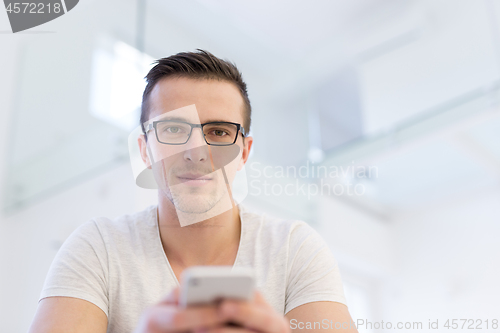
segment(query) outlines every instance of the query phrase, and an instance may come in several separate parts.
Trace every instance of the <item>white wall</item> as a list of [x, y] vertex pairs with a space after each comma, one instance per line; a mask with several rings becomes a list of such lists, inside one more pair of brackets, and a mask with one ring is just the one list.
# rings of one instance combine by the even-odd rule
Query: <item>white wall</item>
[[447, 318], [496, 319], [500, 311], [500, 241], [500, 189], [494, 192], [484, 193], [445, 205], [422, 211], [418, 214], [400, 217], [397, 221], [395, 231], [397, 242], [397, 272], [386, 286], [383, 308], [383, 316], [386, 320], [395, 319], [424, 320], [426, 324], [429, 319], [439, 319], [444, 323]]
[[[2, 37], [2, 45], [3, 49], [0, 53], [0, 120], [0, 203], [3, 203], [4, 198], [3, 187], [5, 167], [5, 157], [8, 147], [7, 140], [10, 122], [11, 110], [13, 103], [13, 99], [16, 81], [14, 75], [17, 65], [18, 43], [19, 39], [14, 38], [14, 36], [7, 35]], [[2, 330], [1, 324], [9, 317], [4, 309], [9, 305], [5, 300], [7, 299], [5, 294], [6, 290], [6, 276], [8, 272], [8, 268], [5, 262], [9, 254], [6, 242], [9, 236], [5, 228], [4, 217], [0, 211], [0, 330]]]
[[322, 197], [319, 201], [318, 213], [319, 221], [318, 229], [330, 244], [333, 251], [337, 253], [338, 259], [341, 264], [378, 276], [383, 276], [389, 274], [393, 270], [394, 264], [394, 245], [393, 227], [390, 222], [381, 220], [376, 217], [363, 212], [351, 206], [347, 203], [333, 197]]
[[[395, 216], [389, 221], [380, 220], [353, 207], [335, 198], [323, 198], [319, 200], [317, 229], [328, 242], [339, 263], [344, 282], [361, 288], [370, 305], [369, 311], [364, 311], [372, 322], [421, 321], [426, 329], [429, 320], [439, 320], [442, 329], [446, 319], [495, 319], [500, 311], [500, 266], [497, 262], [500, 258], [500, 189], [493, 191], [480, 193], [445, 203], [437, 203], [420, 211]], [[359, 304], [352, 304], [347, 297], [353, 318], [358, 319]]]
[[380, 301], [383, 284], [388, 281], [395, 270], [395, 254], [398, 250], [396, 246], [394, 224], [366, 212], [361, 211], [347, 202], [335, 197], [322, 197], [318, 199], [317, 215], [319, 224], [315, 227], [328, 243], [334, 255], [338, 261], [348, 305], [351, 315], [355, 321], [359, 319], [367, 319], [371, 320], [381, 315]]

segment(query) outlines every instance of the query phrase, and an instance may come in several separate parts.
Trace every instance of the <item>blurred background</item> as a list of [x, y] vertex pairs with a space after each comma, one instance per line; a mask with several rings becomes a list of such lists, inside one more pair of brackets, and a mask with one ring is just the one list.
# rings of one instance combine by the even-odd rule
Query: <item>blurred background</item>
[[[30, 325], [48, 268], [62, 243], [76, 227], [95, 216], [115, 217], [140, 210], [156, 202], [156, 191], [140, 189], [135, 185], [128, 155], [127, 136], [138, 124], [139, 108], [145, 76], [153, 59], [200, 48], [236, 63], [248, 85], [253, 111], [251, 135], [255, 138], [254, 149], [245, 170], [248, 194], [243, 203], [256, 210], [277, 217], [305, 220], [323, 235], [339, 263], [350, 311], [354, 319], [389, 322], [422, 322], [425, 332], [429, 320], [466, 319], [500, 319], [500, 63], [500, 2], [492, 0], [353, 0], [345, 1], [115, 0], [82, 0], [72, 11], [52, 22], [12, 35], [6, 13], [0, 9], [0, 332], [25, 332]], [[364, 326], [359, 332], [389, 332]]]

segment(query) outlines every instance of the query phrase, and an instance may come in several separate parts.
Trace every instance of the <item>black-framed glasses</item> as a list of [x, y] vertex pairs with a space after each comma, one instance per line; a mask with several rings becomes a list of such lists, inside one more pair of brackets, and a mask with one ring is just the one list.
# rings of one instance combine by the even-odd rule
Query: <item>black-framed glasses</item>
[[205, 140], [208, 145], [223, 146], [231, 145], [235, 143], [240, 132], [244, 137], [246, 136], [244, 128], [239, 123], [225, 122], [210, 122], [202, 124], [194, 124], [182, 121], [166, 120], [161, 121], [154, 121], [146, 126], [146, 133], [154, 128], [158, 142], [171, 145], [181, 145], [187, 143], [192, 133], [193, 128], [201, 128]]

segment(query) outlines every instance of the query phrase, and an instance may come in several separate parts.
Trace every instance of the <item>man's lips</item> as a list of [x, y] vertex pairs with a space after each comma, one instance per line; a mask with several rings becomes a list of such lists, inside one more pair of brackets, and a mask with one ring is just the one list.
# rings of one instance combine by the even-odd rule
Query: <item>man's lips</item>
[[181, 179], [192, 180], [209, 180], [213, 179], [211, 177], [206, 175], [207, 174], [197, 174], [187, 173], [185, 174], [177, 175], [177, 177]]
[[187, 185], [198, 186], [203, 185], [207, 183], [213, 179], [209, 176], [200, 174], [189, 174], [176, 175], [180, 182]]

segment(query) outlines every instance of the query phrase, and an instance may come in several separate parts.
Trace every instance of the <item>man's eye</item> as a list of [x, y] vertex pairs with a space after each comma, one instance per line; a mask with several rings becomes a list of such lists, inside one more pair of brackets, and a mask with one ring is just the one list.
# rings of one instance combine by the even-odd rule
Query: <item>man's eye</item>
[[220, 136], [218, 137], [228, 135], [228, 133], [226, 131], [222, 130], [213, 130], [211, 134], [215, 135], [216, 136]]
[[175, 127], [174, 126], [166, 128], [166, 131], [173, 134], [179, 133], [181, 130], [181, 128], [179, 127]]

